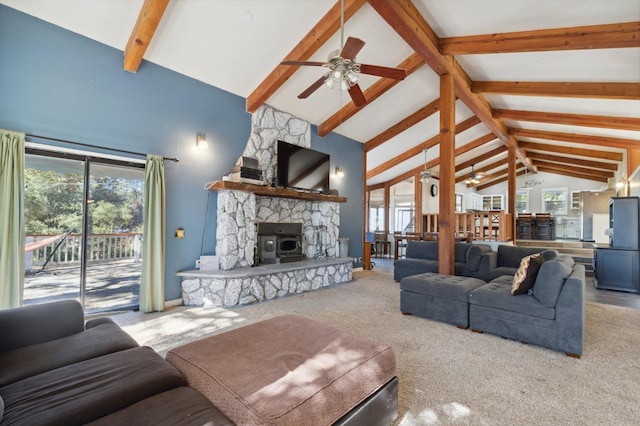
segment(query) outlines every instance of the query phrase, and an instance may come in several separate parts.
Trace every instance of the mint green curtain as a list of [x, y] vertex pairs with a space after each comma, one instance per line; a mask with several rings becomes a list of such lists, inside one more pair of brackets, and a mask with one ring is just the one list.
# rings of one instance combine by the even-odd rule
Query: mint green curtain
[[6, 130], [0, 128], [0, 308], [16, 307], [21, 305], [24, 282], [24, 248], [25, 244], [23, 211], [24, 175], [24, 150], [25, 134]]
[[160, 311], [164, 310], [164, 290], [166, 226], [165, 164], [162, 156], [148, 155], [146, 162], [145, 173], [144, 221], [143, 230], [143, 254], [140, 296], [140, 312], [147, 312]]

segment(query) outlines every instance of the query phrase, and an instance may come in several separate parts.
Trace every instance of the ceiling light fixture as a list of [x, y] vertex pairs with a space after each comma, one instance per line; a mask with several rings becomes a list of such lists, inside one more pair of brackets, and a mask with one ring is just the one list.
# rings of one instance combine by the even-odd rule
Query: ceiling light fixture
[[208, 148], [208, 143], [206, 138], [204, 134], [198, 134], [197, 137], [196, 141], [196, 145], [199, 149], [203, 150]]
[[425, 170], [420, 173], [420, 182], [424, 184], [428, 183], [431, 177], [431, 173], [427, 170], [427, 149], [423, 149], [424, 155], [424, 169]]
[[327, 66], [331, 69], [325, 76], [325, 85], [332, 89], [337, 88], [345, 92], [358, 83], [360, 68], [360, 64], [355, 62], [355, 57], [351, 59], [346, 59], [341, 57], [341, 51], [344, 44], [344, 0], [341, 0], [341, 48], [330, 53]]
[[468, 185], [475, 185], [480, 183], [480, 181], [474, 171], [474, 165], [472, 165], [472, 170], [470, 175], [465, 179], [464, 183]]

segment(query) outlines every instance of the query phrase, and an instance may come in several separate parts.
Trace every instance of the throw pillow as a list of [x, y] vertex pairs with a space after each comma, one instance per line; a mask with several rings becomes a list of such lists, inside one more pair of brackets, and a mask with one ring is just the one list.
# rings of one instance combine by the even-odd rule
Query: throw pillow
[[535, 282], [540, 267], [544, 261], [543, 257], [538, 253], [523, 258], [518, 269], [514, 275], [511, 292], [514, 295], [524, 294], [528, 292], [528, 290], [532, 288]]

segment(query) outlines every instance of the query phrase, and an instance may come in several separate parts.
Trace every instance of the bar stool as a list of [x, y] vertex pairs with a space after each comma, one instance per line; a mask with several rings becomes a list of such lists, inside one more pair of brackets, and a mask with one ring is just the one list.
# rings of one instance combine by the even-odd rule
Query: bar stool
[[536, 219], [537, 239], [542, 240], [552, 240], [552, 223], [551, 218], [549, 213], [536, 213]]
[[532, 239], [533, 232], [532, 227], [532, 213], [520, 213], [517, 217], [517, 237], [521, 239]]

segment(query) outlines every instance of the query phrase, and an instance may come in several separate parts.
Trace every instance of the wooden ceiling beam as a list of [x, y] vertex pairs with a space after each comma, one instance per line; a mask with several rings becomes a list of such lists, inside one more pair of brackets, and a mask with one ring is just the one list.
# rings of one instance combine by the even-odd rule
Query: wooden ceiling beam
[[551, 170], [564, 171], [578, 174], [587, 175], [591, 175], [595, 177], [606, 178], [614, 178], [614, 172], [610, 171], [597, 170], [589, 168], [582, 167], [578, 167], [571, 164], [561, 164], [550, 162], [538, 160], [534, 160], [534, 165], [535, 163], [539, 170], [543, 169]]
[[[618, 163], [613, 163], [589, 160], [584, 159], [547, 154], [536, 152], [527, 152], [528, 159], [539, 160], [563, 164], [568, 164], [590, 168], [614, 171], [618, 171]], [[538, 164], [536, 161], [534, 164]]]
[[528, 142], [521, 141], [520, 144], [521, 148], [527, 151], [535, 150], [557, 154], [564, 154], [582, 157], [595, 158], [613, 161], [622, 161], [623, 157], [622, 153], [609, 151], [588, 149], [573, 147], [569, 147], [555, 144], [551, 144]]
[[[380, 78], [373, 84], [363, 92], [364, 96], [368, 103], [359, 107], [352, 102], [350, 102], [318, 126], [318, 133], [321, 138], [329, 133], [354, 115], [360, 110], [373, 102], [396, 85], [402, 80], [387, 78]], [[424, 62], [420, 56], [414, 53], [395, 67], [406, 70], [407, 77], [423, 66]]]
[[[502, 159], [492, 163], [481, 168], [475, 169], [474, 167], [474, 173], [485, 173], [489, 171], [489, 170], [493, 170], [501, 166], [506, 166], [504, 159]], [[464, 173], [460, 176], [456, 178], [456, 183], [459, 183], [467, 179], [471, 172], [470, 171]], [[463, 170], [456, 168], [456, 172]]]
[[540, 165], [539, 170], [543, 172], [555, 174], [588, 180], [606, 183], [608, 182], [608, 178], [601, 177], [595, 176], [591, 174], [584, 174], [563, 170], [558, 170], [541, 166]]
[[456, 155], [460, 155], [482, 146], [489, 142], [490, 142], [496, 139], [496, 137], [493, 133], [489, 133], [474, 140], [462, 146], [456, 150]]
[[364, 143], [364, 149], [365, 153], [372, 150], [406, 130], [439, 111], [439, 107], [440, 103], [438, 98], [418, 110], [369, 140]]
[[[517, 141], [508, 134], [505, 124], [492, 116], [490, 105], [482, 95], [476, 94], [471, 91], [471, 80], [454, 58], [440, 53], [439, 46], [440, 42], [438, 37], [410, 0], [369, 0], [369, 3], [376, 11], [416, 53], [420, 55], [438, 76], [449, 74], [453, 76], [456, 95], [482, 122], [492, 132], [506, 145], [517, 147]], [[524, 153], [518, 149], [519, 156], [523, 157]]]
[[145, 0], [142, 6], [135, 25], [124, 50], [124, 57], [123, 66], [124, 70], [134, 73], [138, 70], [148, 46], [149, 46], [169, 2], [169, 0]]
[[570, 133], [547, 131], [528, 129], [520, 129], [510, 128], [508, 132], [516, 137], [523, 137], [541, 139], [555, 141], [562, 141], [593, 145], [621, 148], [627, 148], [631, 146], [636, 146], [640, 147], [640, 140], [627, 139], [623, 138], [617, 138], [605, 136], [596, 136]]
[[[339, 30], [341, 18], [341, 6], [339, 0], [294, 48], [283, 60], [287, 60], [306, 61]], [[263, 104], [294, 74], [298, 67], [278, 65], [258, 86], [247, 98], [246, 105], [246, 111], [253, 113]], [[346, 23], [364, 4], [367, 0], [344, 0], [344, 19]]]
[[[436, 135], [389, 160], [366, 172], [366, 178], [369, 179], [374, 177], [421, 153], [424, 149], [428, 149], [438, 144], [440, 140], [440, 134]], [[455, 134], [460, 133], [480, 123], [480, 121], [477, 117], [473, 116], [456, 125], [455, 130]]]
[[439, 43], [440, 51], [443, 55], [457, 55], [503, 53], [549, 51], [593, 49], [602, 49], [640, 47], [640, 22], [620, 23], [526, 31], [442, 38]]
[[[492, 174], [488, 174], [483, 176], [479, 178], [480, 182], [479, 184], [467, 184], [467, 188], [480, 185], [486, 183], [492, 182], [493, 185], [496, 180], [506, 181], [508, 177], [508, 165], [502, 162], [503, 167]], [[524, 168], [521, 169], [521, 174], [525, 174]], [[463, 181], [467, 178], [465, 177], [461, 180]], [[517, 171], [516, 174], [517, 177]]]
[[[493, 180], [476, 185], [476, 189], [479, 190], [483, 190], [490, 187], [508, 180], [507, 171], [505, 170], [504, 174], [500, 177], [494, 180]], [[516, 172], [516, 176], [520, 176], [525, 174], [526, 173], [525, 169], [522, 169]]]
[[493, 114], [495, 118], [519, 121], [526, 121], [579, 126], [615, 129], [624, 130], [640, 131], [640, 118], [628, 117], [596, 116], [597, 115], [576, 114], [558, 113], [516, 110], [494, 109]]
[[462, 163], [456, 165], [456, 173], [468, 167], [474, 166], [480, 162], [501, 154], [507, 151], [507, 146], [500, 146], [492, 150], [484, 153], [472, 159]]
[[591, 83], [571, 82], [541, 82], [519, 81], [507, 82], [509, 81], [474, 81], [471, 86], [473, 93], [488, 93], [512, 95], [533, 96], [568, 97], [579, 98], [609, 99], [628, 100], [640, 100], [640, 84], [634, 83], [596, 82]]
[[[421, 165], [410, 170], [386, 182], [390, 185], [396, 184], [420, 173], [424, 169], [424, 165]], [[440, 165], [440, 159], [439, 157], [432, 160], [427, 163], [427, 168], [431, 168]], [[455, 152], [455, 156], [461, 155], [465, 151], [465, 147], [469, 144], [465, 144], [464, 146], [456, 149]], [[495, 140], [495, 134], [493, 138]]]

